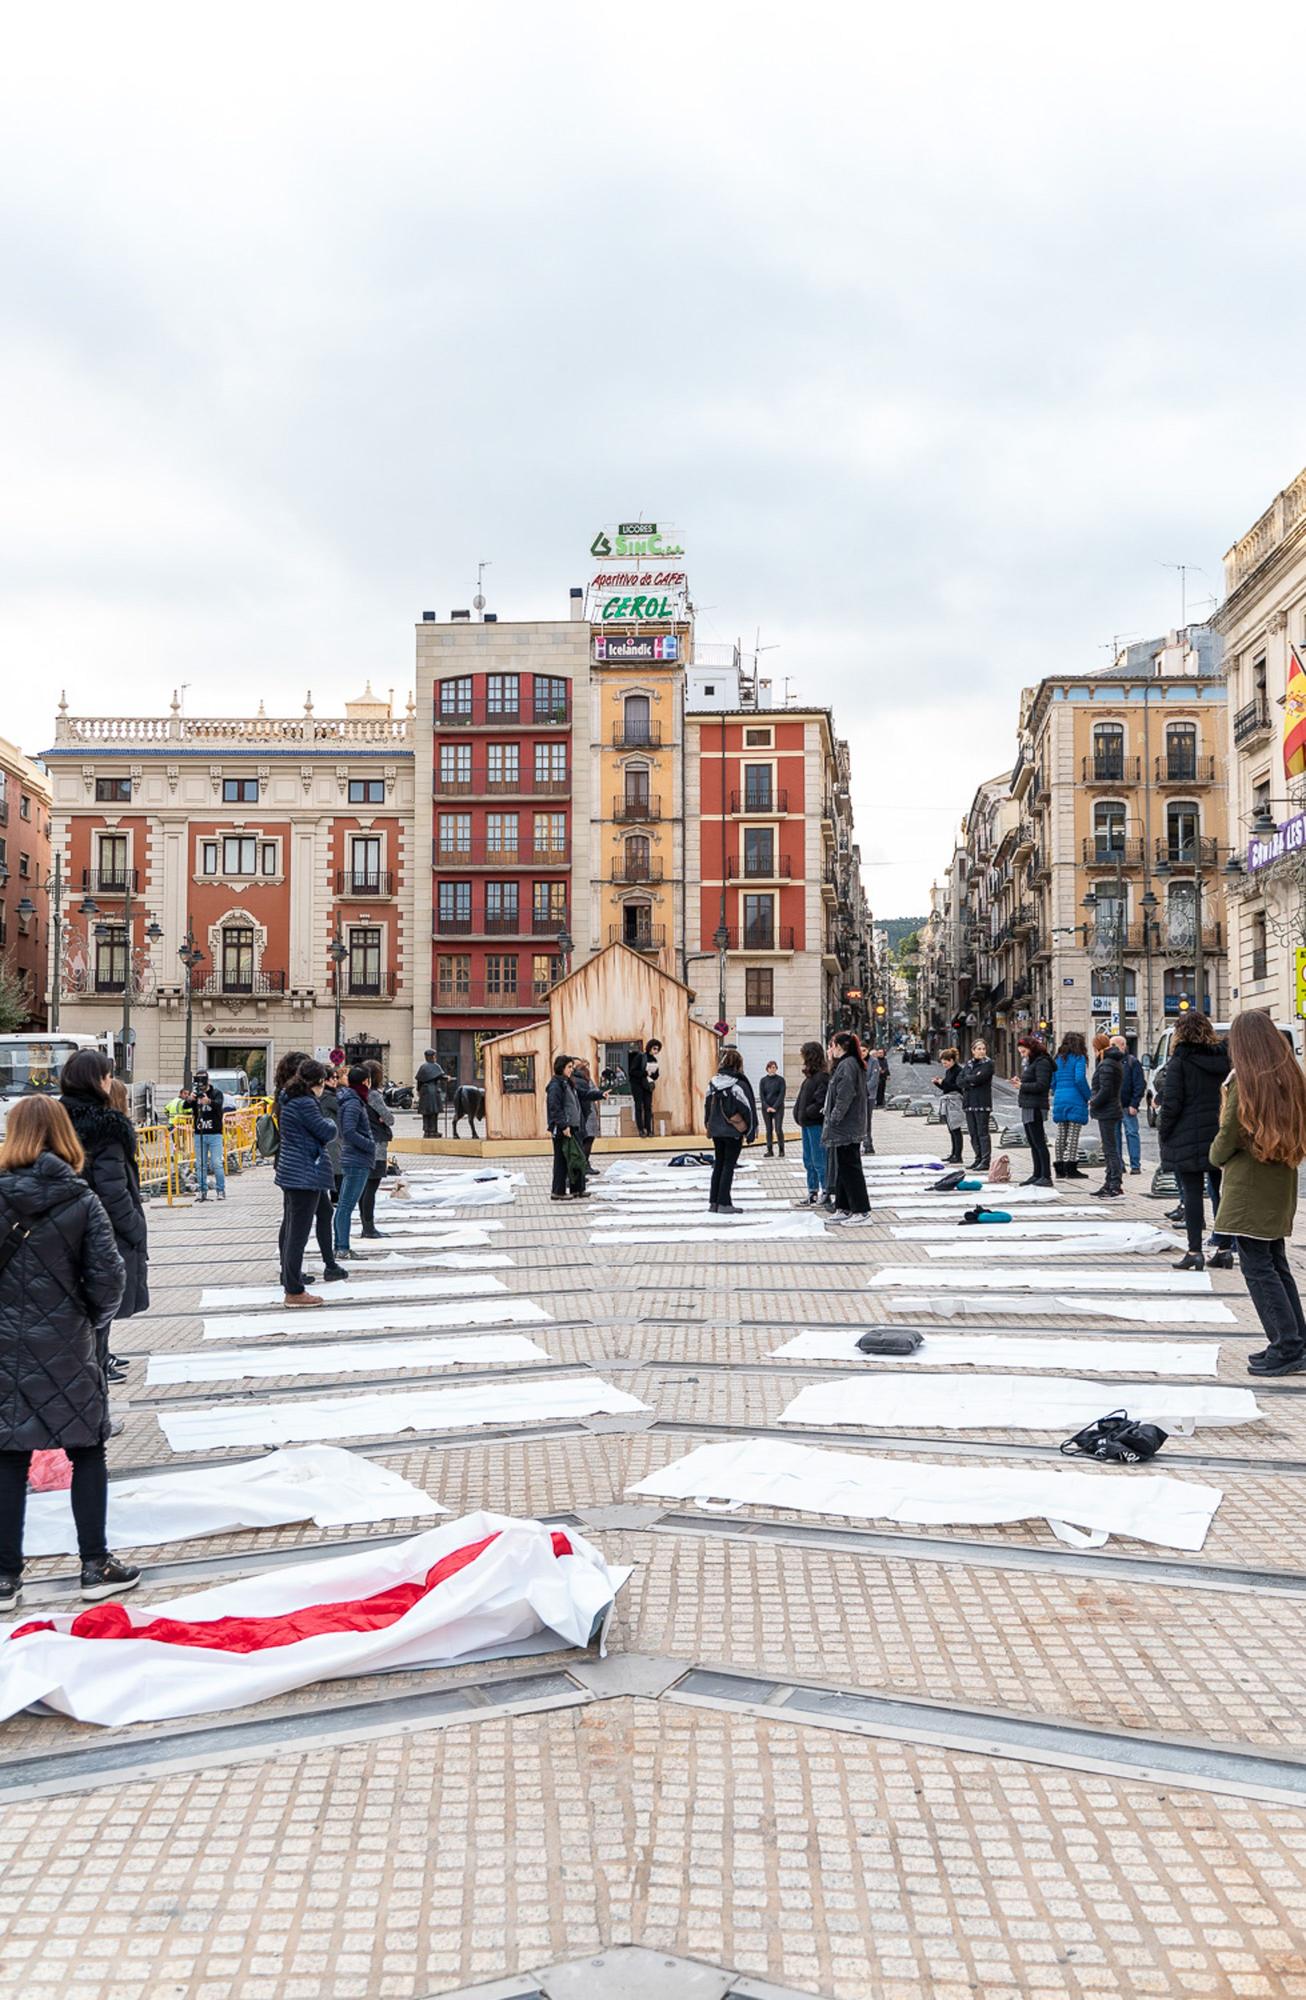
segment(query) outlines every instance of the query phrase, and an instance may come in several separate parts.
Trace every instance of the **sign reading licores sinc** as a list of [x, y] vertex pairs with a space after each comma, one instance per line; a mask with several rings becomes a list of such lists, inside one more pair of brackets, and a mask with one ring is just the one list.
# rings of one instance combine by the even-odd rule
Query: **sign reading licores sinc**
[[621, 522], [613, 530], [601, 528], [591, 545], [590, 553], [598, 560], [637, 558], [664, 560], [684, 556], [684, 548], [676, 538], [675, 531], [669, 529], [664, 536], [659, 531], [658, 524], [645, 522]]
[[662, 567], [683, 557], [685, 551], [672, 530], [660, 532], [657, 522], [629, 521], [599, 531], [590, 548], [600, 568], [590, 584], [590, 620], [597, 626], [682, 622], [687, 616], [688, 586], [684, 569]]

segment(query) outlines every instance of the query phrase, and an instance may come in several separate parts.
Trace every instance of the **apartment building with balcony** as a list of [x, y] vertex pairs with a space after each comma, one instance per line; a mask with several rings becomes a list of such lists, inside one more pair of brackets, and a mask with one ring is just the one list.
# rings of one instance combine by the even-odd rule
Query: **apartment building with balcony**
[[703, 1019], [774, 1021], [783, 1037], [787, 1067], [796, 1076], [801, 1042], [844, 1024], [866, 1033], [873, 980], [871, 927], [853, 829], [849, 754], [826, 708], [771, 708], [768, 684], [741, 672], [737, 664], [714, 666], [697, 656], [689, 671], [686, 722], [686, 846], [689, 889], [685, 930], [685, 978], [698, 994], [694, 1011]]
[[1306, 945], [1306, 780], [1285, 777], [1282, 751], [1285, 695], [1292, 650], [1306, 663], [1306, 473], [1304, 469], [1224, 557], [1225, 601], [1213, 621], [1224, 639], [1227, 691], [1228, 839], [1244, 869], [1228, 881], [1230, 994], [1234, 1008], [1266, 1008], [1279, 1020], [1293, 1019], [1297, 1010], [1295, 983], [1296, 952]]
[[687, 620], [624, 628], [593, 626], [590, 683], [592, 805], [589, 943], [591, 950], [619, 941], [645, 955], [663, 971], [679, 973], [685, 926], [685, 748], [684, 725], [685, 657], [692, 647], [692, 627]]
[[0, 963], [21, 988], [27, 1008], [27, 1025], [43, 1028], [47, 1023], [46, 961], [48, 952], [49, 895], [48, 888], [51, 854], [51, 791], [46, 773], [14, 744], [0, 737]]
[[424, 775], [415, 790], [415, 851], [430, 857], [429, 916], [415, 924], [413, 977], [425, 1003], [414, 1020], [414, 1056], [433, 1045], [446, 1071], [469, 1082], [483, 1074], [481, 1051], [486, 1040], [546, 1013], [548, 992], [569, 966], [594, 948], [588, 895], [576, 898], [572, 883], [589, 884], [591, 770], [588, 683], [591, 632], [576, 597], [569, 620], [508, 622], [456, 613], [445, 623], [428, 614], [417, 627], [416, 732]]
[[61, 875], [60, 921], [52, 928], [50, 980], [59, 982], [62, 1027], [96, 1033], [118, 1027], [128, 997], [135, 1040], [133, 1074], [172, 1089], [182, 1077], [189, 1013], [194, 1064], [246, 1068], [257, 1088], [289, 1048], [329, 1049], [339, 1025], [346, 1046], [406, 1073], [412, 1050], [413, 991], [408, 956], [412, 927], [413, 720], [368, 688], [338, 718], [317, 716], [310, 696], [298, 717], [187, 717], [175, 695], [168, 717], [72, 716], [61, 702], [53, 746], [43, 754], [51, 776], [53, 849]]

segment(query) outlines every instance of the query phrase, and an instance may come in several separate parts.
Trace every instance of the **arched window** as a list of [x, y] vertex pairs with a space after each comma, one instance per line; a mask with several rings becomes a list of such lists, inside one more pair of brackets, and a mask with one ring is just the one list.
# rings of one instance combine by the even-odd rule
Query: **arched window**
[[630, 835], [625, 838], [624, 877], [627, 881], [648, 881], [651, 877], [651, 863], [650, 840], [647, 835]]
[[1195, 782], [1197, 777], [1197, 729], [1195, 723], [1184, 721], [1167, 725], [1165, 736], [1165, 777], [1167, 782]]
[[1199, 852], [1200, 815], [1198, 805], [1189, 801], [1174, 801], [1166, 805], [1166, 839], [1168, 859], [1171, 864], [1196, 864]]
[[1095, 723], [1093, 730], [1093, 778], [1099, 782], [1123, 782], [1125, 775], [1125, 735], [1123, 723]]
[[1126, 807], [1122, 801], [1105, 800], [1094, 803], [1093, 811], [1093, 829], [1094, 859], [1105, 860], [1117, 854], [1123, 855], [1125, 849]]

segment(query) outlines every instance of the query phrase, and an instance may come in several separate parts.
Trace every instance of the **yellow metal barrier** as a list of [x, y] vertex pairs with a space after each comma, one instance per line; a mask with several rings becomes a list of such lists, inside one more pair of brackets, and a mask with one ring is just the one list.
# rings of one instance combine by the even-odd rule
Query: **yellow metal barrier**
[[[172, 1124], [158, 1123], [137, 1127], [137, 1154], [141, 1183], [149, 1191], [164, 1194], [168, 1205], [194, 1185], [195, 1170], [193, 1121], [187, 1117]], [[225, 1172], [238, 1173], [261, 1162], [256, 1143], [257, 1118], [270, 1107], [270, 1099], [254, 1099], [239, 1111], [225, 1115], [223, 1130], [223, 1156]]]

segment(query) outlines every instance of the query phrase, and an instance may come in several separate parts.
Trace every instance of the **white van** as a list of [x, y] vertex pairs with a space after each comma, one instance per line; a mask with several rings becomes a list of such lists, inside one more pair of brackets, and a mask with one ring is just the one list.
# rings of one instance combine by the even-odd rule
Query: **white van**
[[58, 1095], [63, 1065], [80, 1049], [93, 1048], [113, 1057], [113, 1036], [56, 1033], [26, 1032], [0, 1034], [0, 1134], [4, 1129], [8, 1110], [19, 1098], [33, 1094]]
[[[1160, 1033], [1150, 1059], [1145, 1065], [1147, 1076], [1146, 1106], [1149, 1125], [1155, 1125], [1163, 1088], [1163, 1071], [1168, 1060], [1178, 1022], [1176, 1018], [1167, 1021]], [[1303, 1034], [1303, 1022], [1298, 1021], [1278, 1021], [1274, 1024], [1284, 1036], [1300, 1060], [1306, 1052], [1306, 1038]], [[1218, 1040], [1226, 1040], [1232, 1023], [1216, 1021], [1211, 1025]]]

